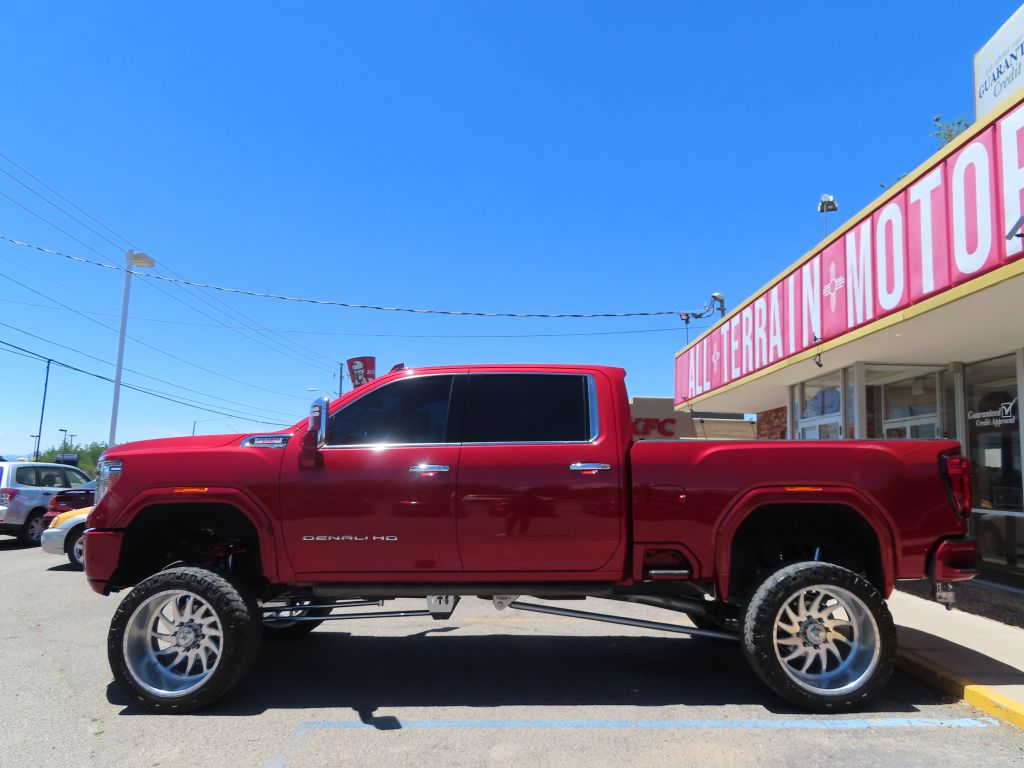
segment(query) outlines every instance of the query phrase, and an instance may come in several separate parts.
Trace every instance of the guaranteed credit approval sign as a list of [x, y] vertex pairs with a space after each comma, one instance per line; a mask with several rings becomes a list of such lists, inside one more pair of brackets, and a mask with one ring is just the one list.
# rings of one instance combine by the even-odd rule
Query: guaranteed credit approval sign
[[913, 175], [912, 180], [882, 200], [820, 250], [808, 257], [677, 355], [675, 374], [675, 401], [677, 405], [742, 379], [783, 360], [968, 281], [1024, 256], [1021, 237], [1005, 238], [1024, 211], [1024, 108], [1019, 99], [1009, 110], [973, 134], [967, 143], [954, 142], [949, 152]]
[[1024, 84], [1024, 5], [1012, 15], [974, 57], [975, 109], [976, 119], [983, 116], [998, 105]]

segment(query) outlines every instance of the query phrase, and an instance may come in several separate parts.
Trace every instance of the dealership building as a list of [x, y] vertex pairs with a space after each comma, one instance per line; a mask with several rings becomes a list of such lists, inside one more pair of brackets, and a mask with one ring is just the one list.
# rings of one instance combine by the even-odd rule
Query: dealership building
[[972, 526], [981, 543], [983, 579], [1024, 588], [1024, 490], [1022, 486], [1019, 394], [1024, 382], [1024, 157], [1024, 89], [981, 117], [967, 130], [751, 296], [675, 357], [675, 408], [680, 411], [757, 412], [759, 438], [839, 440], [858, 439], [958, 438], [972, 461], [975, 473]]

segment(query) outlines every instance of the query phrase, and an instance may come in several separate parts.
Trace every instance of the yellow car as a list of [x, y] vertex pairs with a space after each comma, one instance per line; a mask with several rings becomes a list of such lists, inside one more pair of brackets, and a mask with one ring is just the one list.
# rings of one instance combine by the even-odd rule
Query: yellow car
[[80, 570], [84, 569], [84, 536], [88, 514], [92, 511], [92, 507], [86, 507], [62, 513], [55, 517], [48, 528], [44, 531], [40, 542], [43, 550], [52, 554], [66, 554], [70, 563], [76, 568]]

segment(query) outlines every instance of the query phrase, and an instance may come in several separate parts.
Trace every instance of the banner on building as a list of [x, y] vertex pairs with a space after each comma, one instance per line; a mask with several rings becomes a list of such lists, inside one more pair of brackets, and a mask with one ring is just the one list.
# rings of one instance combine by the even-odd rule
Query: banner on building
[[372, 356], [353, 357], [346, 361], [352, 385], [356, 388], [365, 384], [374, 379], [376, 375], [376, 358]]
[[975, 107], [976, 120], [996, 107], [1024, 84], [1024, 6], [1020, 7], [1001, 27], [974, 57]]

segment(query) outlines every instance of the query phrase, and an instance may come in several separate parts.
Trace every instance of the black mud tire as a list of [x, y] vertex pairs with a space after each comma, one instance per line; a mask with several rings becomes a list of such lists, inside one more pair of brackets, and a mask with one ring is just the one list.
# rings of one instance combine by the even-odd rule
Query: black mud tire
[[[154, 574], [136, 586], [122, 601], [112, 619], [107, 642], [108, 659], [115, 681], [136, 705], [153, 712], [164, 713], [177, 713], [193, 711], [209, 705], [227, 693], [245, 673], [258, 654], [262, 636], [257, 601], [245, 589], [233, 584], [222, 575], [197, 567], [176, 567]], [[199, 687], [181, 694], [162, 693], [157, 695], [142, 685], [130, 671], [124, 639], [136, 610], [161, 593], [172, 593], [179, 591], [191, 593], [207, 604], [217, 616], [222, 632], [221, 652], [214, 670]]]
[[[315, 629], [322, 624], [322, 620], [306, 620], [290, 622], [279, 622], [267, 621], [263, 622], [263, 638], [265, 642], [273, 643], [294, 641], [307, 636]], [[302, 612], [306, 616], [323, 618], [330, 615], [332, 608], [314, 609]]]
[[24, 521], [22, 528], [18, 536], [21, 543], [28, 546], [39, 546], [41, 541], [42, 534], [45, 529], [42, 522], [44, 514], [44, 510], [40, 509], [36, 509], [31, 511]]
[[[806, 710], [828, 713], [850, 712], [863, 708], [881, 692], [892, 674], [897, 644], [894, 622], [883, 598], [876, 588], [861, 575], [836, 565], [820, 562], [802, 562], [787, 566], [771, 574], [756, 590], [745, 610], [742, 638], [744, 656], [761, 680], [785, 700]], [[784, 606], [802, 593], [813, 595], [815, 587], [838, 588], [860, 615], [858, 639], [865, 641], [855, 646], [845, 641], [836, 646], [849, 654], [843, 662], [854, 679], [845, 685], [817, 683], [813, 680], [796, 681], [797, 670], [783, 661], [777, 648], [794, 648], [796, 652], [805, 654], [809, 652], [776, 643], [787, 636], [786, 628], [776, 625], [789, 620], [781, 618]], [[822, 667], [819, 661], [811, 665], [810, 678]], [[854, 647], [861, 649], [857, 660], [853, 660]], [[862, 667], [863, 673], [852, 672]], [[831, 656], [824, 654], [832, 665]]]
[[[77, 570], [84, 570], [84, 535], [86, 527], [83, 523], [82, 525], [77, 526], [68, 533], [65, 540], [65, 551], [70, 564]], [[80, 539], [83, 547], [78, 546]]]

